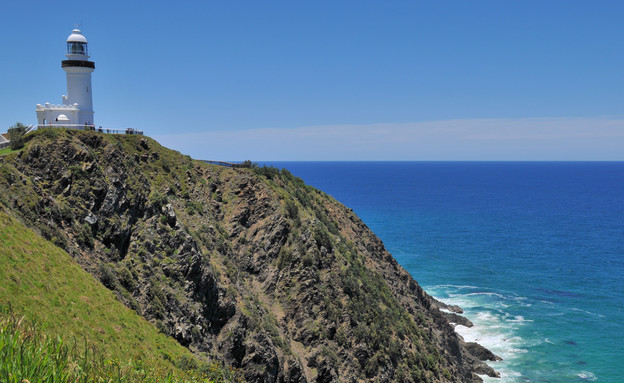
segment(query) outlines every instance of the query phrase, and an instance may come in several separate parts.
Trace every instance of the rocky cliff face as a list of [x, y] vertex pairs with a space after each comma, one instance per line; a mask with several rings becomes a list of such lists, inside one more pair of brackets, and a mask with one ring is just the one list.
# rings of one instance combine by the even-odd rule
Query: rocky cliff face
[[449, 323], [463, 321], [458, 315], [440, 312], [440, 303], [430, 298], [386, 250], [381, 242], [351, 210], [322, 192], [308, 186], [287, 171], [268, 168], [230, 169], [201, 163], [164, 148], [149, 138], [134, 136], [114, 136], [88, 132], [44, 130], [31, 135], [26, 149], [0, 158], [0, 202], [49, 240], [68, 251], [77, 262], [117, 293], [119, 299], [193, 351], [208, 353], [239, 369], [249, 382], [474, 382], [482, 380], [474, 373], [496, 375], [494, 371], [472, 355], [491, 356], [476, 344], [465, 345]]

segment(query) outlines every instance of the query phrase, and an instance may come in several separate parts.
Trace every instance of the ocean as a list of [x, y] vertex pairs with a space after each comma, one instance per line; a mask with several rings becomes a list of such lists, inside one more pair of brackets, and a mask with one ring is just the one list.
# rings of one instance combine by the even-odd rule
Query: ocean
[[355, 211], [382, 240], [389, 251], [429, 294], [447, 303], [460, 305], [475, 326], [470, 329], [459, 325], [456, 330], [467, 340], [479, 342], [505, 360], [488, 363], [501, 373], [502, 379], [485, 378], [485, 382], [624, 382], [624, 173], [624, 162], [271, 162], [273, 166], [287, 169], [307, 183], [324, 191]]

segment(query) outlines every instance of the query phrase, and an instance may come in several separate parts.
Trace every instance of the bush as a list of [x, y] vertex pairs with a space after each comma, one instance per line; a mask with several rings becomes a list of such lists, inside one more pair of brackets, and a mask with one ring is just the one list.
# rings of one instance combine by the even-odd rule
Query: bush
[[162, 207], [167, 205], [168, 204], [168, 200], [167, 196], [160, 193], [156, 191], [156, 192], [152, 193], [149, 198], [150, 202], [156, 211], [159, 211]]
[[118, 281], [117, 276], [114, 270], [112, 265], [104, 263], [100, 263], [99, 266], [100, 275], [100, 279], [103, 285], [107, 287], [108, 289], [115, 290], [118, 285]]
[[293, 259], [293, 255], [292, 251], [289, 250], [284, 247], [283, 246], [279, 253], [277, 265], [279, 270], [281, 270], [287, 266], [291, 263]]
[[24, 147], [24, 135], [26, 131], [26, 126], [19, 122], [8, 129], [8, 134], [10, 142], [9, 147], [13, 150], [20, 149]]
[[293, 220], [296, 224], [298, 227], [300, 223], [299, 218], [299, 210], [295, 203], [295, 202], [290, 199], [287, 199], [285, 203], [286, 212], [287, 212], [289, 218]]
[[203, 215], [203, 206], [201, 202], [195, 201], [186, 201], [186, 210], [187, 214], [192, 216], [192, 215], [196, 214]]
[[119, 280], [123, 287], [127, 289], [129, 291], [133, 291], [136, 287], [137, 282], [136, 281], [135, 277], [132, 273], [128, 268], [128, 264], [121, 266], [119, 272]]
[[280, 170], [279, 169], [272, 166], [263, 166], [261, 167], [254, 167], [253, 169], [256, 174], [263, 176], [268, 179], [272, 179], [275, 177], [279, 176], [280, 172]]
[[76, 236], [77, 242], [81, 245], [91, 249], [93, 248], [94, 244], [93, 232], [91, 228], [86, 222], [82, 224], [77, 226], [76, 231]]
[[148, 292], [148, 295], [150, 299], [148, 312], [156, 318], [160, 319], [164, 318], [167, 311], [165, 307], [167, 300], [165, 293], [162, 290], [159, 284], [155, 279], [150, 282], [150, 288]]
[[329, 235], [325, 228], [320, 226], [317, 226], [314, 231], [314, 239], [316, 243], [318, 248], [325, 247], [330, 253], [332, 250], [332, 243]]
[[39, 128], [38, 130], [42, 132], [41, 134], [46, 138], [52, 140], [57, 138], [58, 136], [58, 130], [57, 130], [54, 128]]

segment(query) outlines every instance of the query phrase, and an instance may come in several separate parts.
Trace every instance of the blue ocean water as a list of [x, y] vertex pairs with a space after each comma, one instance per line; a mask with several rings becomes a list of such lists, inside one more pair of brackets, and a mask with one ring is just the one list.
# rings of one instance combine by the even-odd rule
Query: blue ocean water
[[505, 360], [489, 363], [502, 374], [502, 380], [486, 378], [486, 382], [574, 382], [579, 381], [624, 382], [624, 249], [624, 162], [276, 162], [270, 164], [290, 171], [353, 209], [382, 240], [394, 256], [430, 294], [445, 302], [460, 305], [475, 324], [473, 328], [457, 327], [457, 331], [468, 341], [476, 341], [489, 348]]

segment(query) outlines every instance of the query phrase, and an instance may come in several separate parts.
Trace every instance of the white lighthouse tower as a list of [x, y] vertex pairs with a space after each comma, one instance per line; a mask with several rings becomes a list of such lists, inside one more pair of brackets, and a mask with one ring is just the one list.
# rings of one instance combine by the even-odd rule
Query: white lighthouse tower
[[78, 29], [74, 29], [67, 40], [67, 60], [62, 60], [62, 68], [66, 72], [67, 82], [67, 97], [63, 99], [65, 105], [73, 105], [78, 104], [79, 111], [77, 124], [93, 124], [93, 108], [92, 97], [91, 74], [95, 68], [94, 62], [89, 61], [87, 40]]
[[50, 126], [78, 127], [94, 124], [94, 117], [92, 95], [91, 74], [95, 68], [95, 63], [89, 60], [87, 40], [79, 29], [74, 29], [67, 40], [67, 59], [62, 61], [62, 68], [66, 72], [67, 84], [67, 96], [62, 96], [62, 105], [38, 104], [36, 108], [37, 117], [39, 126], [45, 125]]

